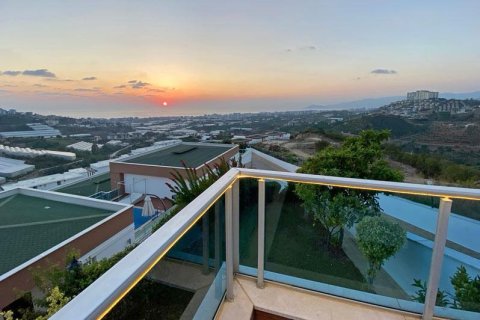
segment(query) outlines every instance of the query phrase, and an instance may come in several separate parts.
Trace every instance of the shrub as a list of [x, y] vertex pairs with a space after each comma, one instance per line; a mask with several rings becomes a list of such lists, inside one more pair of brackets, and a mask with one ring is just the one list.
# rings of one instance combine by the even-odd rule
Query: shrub
[[454, 288], [455, 292], [455, 297], [453, 306], [456, 308], [477, 312], [480, 312], [480, 276], [478, 275], [472, 279], [467, 272], [465, 266], [461, 265], [457, 270], [455, 274], [451, 278], [451, 282]]
[[375, 216], [371, 217], [364, 217], [356, 227], [357, 235], [357, 241], [360, 249], [369, 261], [369, 268], [367, 273], [369, 282], [372, 283], [377, 273], [385, 261], [392, 256], [402, 247], [406, 240], [406, 232], [399, 224], [390, 222], [381, 216]]

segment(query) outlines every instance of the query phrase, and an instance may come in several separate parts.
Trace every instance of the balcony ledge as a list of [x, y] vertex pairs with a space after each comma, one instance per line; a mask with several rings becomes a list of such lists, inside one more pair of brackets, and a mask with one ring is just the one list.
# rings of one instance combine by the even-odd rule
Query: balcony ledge
[[220, 320], [232, 319], [243, 320], [247, 320], [254, 319], [253, 314], [255, 310], [281, 317], [288, 319], [319, 319], [323, 320], [338, 319], [377, 319], [408, 320], [421, 319], [421, 315], [408, 313], [345, 299], [301, 289], [286, 285], [268, 281], [265, 282], [265, 287], [262, 289], [257, 288], [255, 279], [247, 276], [237, 275], [234, 281], [234, 301], [224, 301], [220, 307], [215, 319]]

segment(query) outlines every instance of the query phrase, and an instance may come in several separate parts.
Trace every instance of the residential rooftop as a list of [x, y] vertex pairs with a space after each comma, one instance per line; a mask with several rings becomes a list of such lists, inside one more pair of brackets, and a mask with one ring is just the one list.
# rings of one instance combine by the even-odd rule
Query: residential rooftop
[[25, 161], [21, 160], [12, 159], [3, 157], [0, 157], [0, 176], [9, 178], [18, 176], [24, 174], [25, 174], [35, 169], [34, 165], [25, 164]]
[[103, 191], [105, 192], [110, 191], [111, 187], [110, 182], [110, 173], [103, 173], [105, 174], [96, 175], [86, 179], [76, 182], [55, 190], [55, 191], [63, 193], [78, 195], [83, 196], [90, 196], [98, 192]]
[[0, 275], [5, 273], [80, 232], [111, 215], [115, 210], [102, 209], [89, 206], [69, 203], [68, 198], [64, 197], [64, 202], [42, 198], [42, 192], [35, 196], [16, 193], [8, 196], [0, 194], [0, 251], [2, 255], [0, 262]]
[[123, 162], [139, 164], [164, 166], [175, 167], [182, 167], [182, 161], [186, 163], [187, 166], [196, 168], [213, 159], [218, 157], [229, 150], [235, 147], [234, 145], [195, 144], [182, 144], [176, 145], [125, 161]]

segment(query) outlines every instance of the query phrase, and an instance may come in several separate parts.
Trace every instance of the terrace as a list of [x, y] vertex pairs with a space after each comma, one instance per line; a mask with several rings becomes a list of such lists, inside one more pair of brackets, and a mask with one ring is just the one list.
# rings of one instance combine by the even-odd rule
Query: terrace
[[[81, 255], [89, 254], [100, 245], [130, 226], [133, 221], [130, 205], [121, 204], [47, 191], [17, 188], [0, 193], [0, 250], [1, 254], [0, 265], [0, 307], [4, 307], [18, 298], [19, 292], [29, 292], [34, 286], [31, 270], [53, 263], [64, 263], [66, 253], [70, 250], [75, 250]], [[110, 246], [105, 245], [101, 248], [104, 252], [110, 250]]]
[[196, 168], [212, 160], [231, 149], [234, 146], [227, 146], [192, 144], [181, 143], [183, 144], [176, 145], [147, 154], [124, 161], [124, 162], [137, 164], [173, 167], [182, 167], [182, 161], [186, 163], [187, 166]]
[[[185, 295], [183, 306], [176, 314], [181, 318], [208, 319], [247, 319], [264, 317], [318, 319], [353, 318], [431, 319], [435, 318], [478, 319], [479, 313], [458, 305], [436, 306], [437, 289], [445, 289], [444, 279], [451, 277], [452, 259], [459, 262], [475, 275], [480, 268], [479, 260], [473, 255], [480, 250], [478, 241], [466, 251], [452, 244], [458, 244], [456, 238], [447, 237], [447, 231], [454, 216], [451, 212], [452, 201], [480, 201], [480, 190], [322, 176], [248, 169], [232, 169], [90, 286], [54, 315], [52, 319], [83, 318], [87, 319], [102, 318], [126, 319], [132, 317], [131, 311], [140, 308], [146, 312], [166, 312], [175, 299], [138, 298], [140, 290], [153, 284], [166, 290], [182, 289]], [[341, 251], [334, 253], [324, 250], [317, 237], [319, 232], [305, 216], [304, 210], [292, 194], [291, 189], [294, 184], [311, 184], [346, 189], [369, 190], [390, 194], [433, 197], [440, 199], [440, 205], [429, 218], [435, 225], [430, 243], [412, 228], [408, 232], [409, 241], [391, 260], [386, 263], [372, 282], [366, 281], [366, 260], [358, 246], [354, 229], [346, 230]], [[412, 275], [427, 283], [424, 302], [413, 301], [407, 285], [413, 282]], [[397, 210], [408, 210], [408, 206]]]
[[2, 252], [2, 259], [0, 263], [0, 275], [45, 251], [92, 225], [114, 213], [115, 211], [89, 207], [20, 194], [16, 194], [0, 200], [0, 215], [1, 219], [0, 226], [0, 252]]
[[160, 198], [170, 198], [174, 195], [166, 184], [172, 182], [172, 172], [177, 171], [182, 175], [186, 176], [187, 172], [183, 164], [194, 169], [198, 172], [206, 169], [206, 165], [213, 166], [221, 163], [221, 159], [229, 159], [235, 155], [238, 151], [238, 146], [234, 145], [224, 144], [191, 143], [183, 142], [178, 144], [165, 146], [142, 155], [132, 157], [125, 160], [114, 161], [110, 162], [111, 190], [118, 189], [119, 196], [127, 194], [133, 197], [137, 195], [146, 194], [156, 195]]
[[78, 181], [57, 189], [55, 191], [63, 193], [89, 197], [94, 195], [100, 192], [108, 192], [111, 190], [110, 179], [110, 173], [105, 173], [103, 174], [97, 175]]

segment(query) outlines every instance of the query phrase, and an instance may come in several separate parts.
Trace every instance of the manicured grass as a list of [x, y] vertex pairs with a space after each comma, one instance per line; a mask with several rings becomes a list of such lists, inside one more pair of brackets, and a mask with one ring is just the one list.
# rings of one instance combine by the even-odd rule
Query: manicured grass
[[[371, 291], [363, 276], [343, 251], [332, 252], [326, 248], [322, 230], [318, 227], [314, 227], [309, 215], [305, 216], [301, 203], [295, 196], [292, 191], [287, 191], [287, 195], [283, 198], [272, 201], [283, 201], [283, 204], [267, 203], [266, 222], [267, 230], [265, 242], [267, 245], [271, 240], [271, 245], [266, 254], [266, 270], [301, 278], [359, 290]], [[240, 264], [257, 267], [257, 212], [257, 207], [256, 204], [242, 207], [240, 221]], [[281, 212], [278, 218], [278, 224], [274, 232], [268, 233], [268, 224], [275, 223], [273, 218], [274, 210], [268, 210], [275, 207], [280, 207]]]
[[194, 294], [192, 292], [172, 287], [147, 279], [143, 279], [136, 285], [132, 291], [119, 302], [104, 319], [126, 319], [130, 320], [135, 319], [175, 320], [180, 318]]
[[360, 272], [350, 260], [343, 251], [333, 252], [327, 249], [323, 240], [323, 231], [318, 227], [314, 227], [312, 221], [304, 216], [304, 212], [299, 203], [286, 202], [283, 206], [281, 215], [271, 248], [268, 254], [266, 264], [266, 270], [272, 271], [302, 278], [360, 290], [367, 290], [368, 286], [364, 278]]

